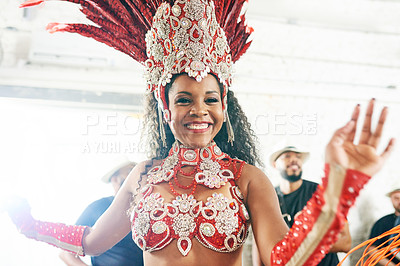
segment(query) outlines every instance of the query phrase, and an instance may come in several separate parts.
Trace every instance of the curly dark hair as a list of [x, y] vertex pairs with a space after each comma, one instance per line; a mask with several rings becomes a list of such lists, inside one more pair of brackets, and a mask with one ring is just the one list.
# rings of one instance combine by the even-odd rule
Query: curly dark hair
[[[235, 140], [233, 144], [228, 143], [227, 129], [225, 123], [217, 134], [214, 140], [221, 150], [233, 158], [241, 159], [249, 164], [263, 166], [263, 162], [260, 160], [258, 149], [256, 148], [257, 138], [249, 122], [233, 92], [228, 90], [227, 96], [228, 108], [228, 113], [231, 124], [234, 131]], [[148, 157], [155, 159], [162, 159], [166, 157], [175, 140], [175, 138], [168, 124], [164, 124], [166, 135], [166, 141], [167, 147], [164, 147], [161, 140], [159, 120], [158, 104], [153, 94], [148, 94], [145, 99], [144, 133], [146, 138], [148, 153]], [[166, 85], [165, 92], [167, 95], [175, 79], [182, 74], [177, 74], [172, 77], [171, 81]], [[222, 95], [223, 89], [223, 85], [219, 83], [220, 90]]]

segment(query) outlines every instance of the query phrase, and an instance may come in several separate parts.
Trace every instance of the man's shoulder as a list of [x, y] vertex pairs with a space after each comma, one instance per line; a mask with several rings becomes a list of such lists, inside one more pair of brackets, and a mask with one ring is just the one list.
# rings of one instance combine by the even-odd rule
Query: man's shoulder
[[316, 185], [316, 186], [319, 184], [313, 181], [311, 181], [307, 179], [303, 179], [303, 182], [309, 184]]
[[316, 188], [319, 184], [315, 182], [309, 180], [303, 179], [303, 186], [306, 186]]
[[376, 221], [375, 224], [385, 223], [385, 222], [389, 221], [394, 220], [394, 216], [393, 218], [394, 214], [392, 213], [390, 214], [386, 214], [388, 215], [383, 216]]
[[114, 198], [114, 196], [110, 196], [108, 197], [104, 197], [94, 201], [91, 203], [90, 203], [88, 207], [96, 207], [106, 205], [110, 205], [112, 202]]

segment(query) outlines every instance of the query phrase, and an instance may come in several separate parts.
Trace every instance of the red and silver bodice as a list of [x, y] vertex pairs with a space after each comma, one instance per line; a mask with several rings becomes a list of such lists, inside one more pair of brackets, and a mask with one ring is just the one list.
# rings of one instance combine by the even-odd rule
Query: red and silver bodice
[[[175, 240], [179, 251], [185, 256], [190, 252], [194, 238], [204, 246], [217, 252], [231, 252], [242, 246], [248, 234], [250, 217], [243, 202], [243, 196], [235, 182], [240, 175], [244, 162], [233, 159], [221, 152], [213, 142], [211, 145], [205, 148], [196, 150], [188, 149], [174, 145], [168, 157], [158, 166], [149, 171], [147, 183], [142, 190], [142, 197], [131, 213], [132, 229], [132, 236], [137, 245], [144, 251], [155, 251], [163, 248]], [[230, 196], [210, 191], [210, 195], [206, 201], [197, 200], [192, 193], [177, 195], [171, 202], [167, 202], [155, 189], [159, 183], [171, 181], [181, 164], [189, 164], [197, 167], [194, 181], [212, 189], [220, 188], [225, 185], [229, 186]]]

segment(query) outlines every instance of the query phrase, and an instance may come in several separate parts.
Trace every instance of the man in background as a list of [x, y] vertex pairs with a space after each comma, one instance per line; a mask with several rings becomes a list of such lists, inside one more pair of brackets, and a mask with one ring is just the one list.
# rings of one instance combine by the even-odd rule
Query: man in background
[[[293, 146], [288, 146], [273, 153], [270, 157], [270, 162], [273, 167], [279, 171], [280, 175], [280, 184], [275, 189], [277, 193], [283, 218], [289, 227], [292, 227], [295, 217], [300, 214], [303, 209], [316, 190], [318, 185], [317, 183], [302, 179], [303, 167], [302, 169], [303, 163], [309, 158], [309, 153], [301, 150]], [[330, 251], [318, 265], [321, 266], [336, 266], [339, 262], [336, 252], [348, 252], [351, 248], [351, 238], [347, 222], [337, 241], [332, 247]], [[254, 242], [253, 245], [253, 266], [257, 266], [262, 265], [258, 255], [258, 251]]]
[[[112, 248], [98, 256], [91, 256], [91, 264], [94, 266], [143, 266], [143, 259], [142, 250], [133, 242], [131, 232], [129, 234]], [[86, 208], [78, 219], [75, 225], [93, 226], [97, 220], [108, 208], [111, 204], [115, 196], [110, 196], [95, 201]], [[114, 189], [114, 195], [116, 194], [130, 172], [136, 164], [128, 161], [117, 166], [103, 176], [101, 180], [106, 183], [111, 183]], [[88, 265], [78, 257], [66, 251], [61, 251], [59, 256], [64, 263], [69, 266]]]
[[[370, 235], [370, 239], [378, 236], [382, 234], [396, 226], [400, 224], [400, 184], [391, 190], [387, 195], [391, 200], [395, 212], [382, 217], [377, 221], [376, 221], [372, 228]], [[377, 265], [386, 265], [390, 266], [399, 265], [400, 261], [400, 255], [396, 256], [390, 256], [379, 261]], [[390, 236], [386, 236], [376, 240], [369, 249], [371, 250], [383, 244], [381, 248], [386, 247], [389, 243], [388, 239], [394, 236], [392, 235]], [[389, 262], [390, 258], [392, 260]]]

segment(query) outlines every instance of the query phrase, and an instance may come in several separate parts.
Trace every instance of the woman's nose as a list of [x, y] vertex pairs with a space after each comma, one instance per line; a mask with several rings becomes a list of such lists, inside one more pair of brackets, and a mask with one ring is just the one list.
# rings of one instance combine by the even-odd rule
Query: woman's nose
[[193, 105], [193, 106], [190, 111], [190, 115], [195, 116], [203, 116], [207, 114], [208, 113], [207, 108], [204, 106], [205, 105], [200, 103], [198, 104]]

